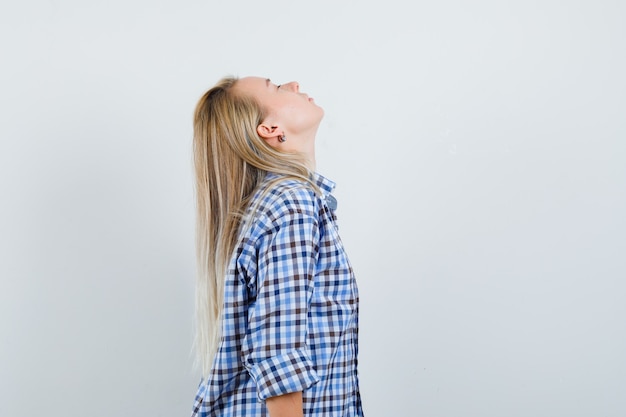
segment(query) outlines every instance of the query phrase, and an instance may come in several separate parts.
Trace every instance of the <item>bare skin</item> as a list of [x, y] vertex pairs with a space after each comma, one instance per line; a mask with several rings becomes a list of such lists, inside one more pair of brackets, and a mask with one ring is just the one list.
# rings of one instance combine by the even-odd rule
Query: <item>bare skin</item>
[[[265, 118], [257, 128], [257, 132], [271, 147], [284, 152], [295, 152], [305, 155], [310, 169], [315, 170], [315, 136], [324, 113], [323, 109], [317, 105], [311, 97], [300, 91], [298, 83], [294, 81], [285, 84], [277, 85], [268, 79], [259, 77], [246, 77], [238, 80], [233, 88], [237, 91], [252, 96], [264, 108], [267, 114]], [[286, 137], [285, 141], [279, 141], [281, 137]]]
[[302, 392], [296, 392], [269, 398], [265, 402], [271, 417], [303, 417], [303, 409]]

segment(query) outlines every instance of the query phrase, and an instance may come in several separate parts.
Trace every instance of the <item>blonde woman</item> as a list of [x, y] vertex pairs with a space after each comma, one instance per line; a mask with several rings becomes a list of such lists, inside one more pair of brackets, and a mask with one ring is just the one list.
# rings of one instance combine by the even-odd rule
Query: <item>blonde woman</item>
[[203, 374], [193, 408], [193, 416], [346, 417], [362, 416], [357, 374], [358, 292], [353, 272], [337, 232], [335, 212], [336, 201], [331, 194], [335, 184], [315, 172], [315, 136], [324, 112], [308, 95], [301, 92], [297, 82], [277, 85], [265, 77], [223, 78], [199, 100], [194, 116], [194, 151], [197, 199], [197, 256], [198, 262], [196, 347]]

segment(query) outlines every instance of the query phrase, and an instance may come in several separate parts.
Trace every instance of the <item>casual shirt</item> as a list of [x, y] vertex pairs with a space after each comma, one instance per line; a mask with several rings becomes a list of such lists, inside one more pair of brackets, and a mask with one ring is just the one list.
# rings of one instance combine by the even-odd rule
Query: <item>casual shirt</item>
[[242, 232], [226, 275], [221, 325], [221, 339], [209, 376], [199, 384], [191, 417], [269, 416], [265, 403], [266, 398], [302, 390], [304, 417], [358, 417], [363, 416], [357, 376], [358, 292], [352, 268], [338, 234], [335, 215], [336, 201], [331, 193], [336, 184], [316, 173], [313, 178], [322, 193], [318, 196], [309, 185], [301, 181], [286, 178], [268, 188], [271, 181], [279, 177], [275, 174], [268, 174], [252, 199], [250, 207], [257, 207], [254, 220]]

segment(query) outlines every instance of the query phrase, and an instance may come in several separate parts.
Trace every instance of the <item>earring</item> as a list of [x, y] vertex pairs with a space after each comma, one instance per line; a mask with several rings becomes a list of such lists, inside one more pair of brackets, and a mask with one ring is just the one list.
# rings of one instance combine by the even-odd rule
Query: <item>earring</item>
[[278, 140], [281, 144], [282, 143], [286, 142], [286, 138], [284, 134], [280, 136], [279, 135]]

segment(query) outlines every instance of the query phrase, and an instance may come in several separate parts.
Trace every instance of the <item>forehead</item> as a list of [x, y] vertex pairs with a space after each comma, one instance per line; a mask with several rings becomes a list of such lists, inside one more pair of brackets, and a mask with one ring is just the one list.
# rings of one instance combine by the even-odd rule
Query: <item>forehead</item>
[[245, 77], [240, 79], [236, 82], [235, 87], [243, 91], [256, 91], [267, 88], [269, 82], [269, 78], [252, 76], [254, 77]]

